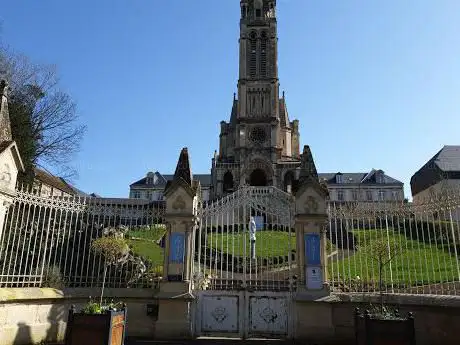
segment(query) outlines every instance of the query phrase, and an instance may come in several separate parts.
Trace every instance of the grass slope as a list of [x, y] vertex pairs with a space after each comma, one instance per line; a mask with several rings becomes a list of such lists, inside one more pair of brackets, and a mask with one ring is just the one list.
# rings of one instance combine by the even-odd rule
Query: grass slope
[[354, 279], [358, 276], [365, 281], [378, 281], [378, 264], [371, 254], [366, 251], [365, 247], [371, 245], [372, 242], [382, 238], [396, 243], [398, 253], [383, 270], [383, 279], [386, 284], [390, 283], [392, 278], [393, 284], [414, 285], [442, 282], [454, 281], [458, 280], [457, 262], [454, 256], [440, 246], [433, 244], [426, 244], [419, 241], [409, 239], [403, 234], [397, 232], [392, 229], [388, 231], [385, 229], [375, 229], [373, 230], [356, 230], [352, 231], [358, 245], [356, 252], [350, 251], [350, 256], [342, 260], [329, 262], [329, 276], [335, 280], [349, 280]]
[[127, 235], [128, 239], [127, 238], [128, 245], [132, 248], [133, 252], [142, 257], [153, 265], [156, 266], [162, 266], [164, 259], [164, 250], [156, 242], [165, 234], [165, 229], [161, 227], [147, 227], [136, 230], [132, 230], [128, 231]]

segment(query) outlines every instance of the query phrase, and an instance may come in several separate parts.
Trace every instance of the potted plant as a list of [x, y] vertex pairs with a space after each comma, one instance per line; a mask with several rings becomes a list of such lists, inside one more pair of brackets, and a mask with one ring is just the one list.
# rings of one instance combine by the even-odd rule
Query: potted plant
[[79, 345], [87, 343], [90, 339], [90, 343], [105, 345], [122, 345], [124, 344], [127, 309], [125, 304], [103, 303], [103, 298], [105, 283], [108, 267], [113, 266], [122, 265], [129, 258], [129, 248], [123, 237], [104, 236], [93, 241], [91, 247], [93, 251], [104, 258], [104, 265], [103, 280], [100, 298], [97, 302], [93, 301], [90, 297], [90, 301], [80, 312], [76, 312], [73, 305], [69, 312], [65, 341], [65, 345]]
[[362, 249], [377, 265], [378, 269], [379, 295], [379, 302], [377, 307], [372, 305], [362, 313], [357, 307], [355, 310], [355, 336], [357, 345], [415, 345], [415, 336], [414, 317], [412, 313], [408, 313], [407, 317], [402, 317], [397, 308], [392, 308], [384, 304], [383, 277], [384, 268], [400, 253], [400, 246], [394, 241], [381, 237], [371, 242]]

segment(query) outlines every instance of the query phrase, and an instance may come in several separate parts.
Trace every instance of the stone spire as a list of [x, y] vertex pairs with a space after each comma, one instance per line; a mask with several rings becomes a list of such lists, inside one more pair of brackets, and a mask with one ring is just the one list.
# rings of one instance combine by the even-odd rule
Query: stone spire
[[308, 145], [304, 145], [303, 153], [301, 159], [299, 182], [301, 184], [308, 180], [314, 180], [318, 181], [318, 176], [316, 168], [311, 151]]
[[188, 148], [184, 147], [181, 151], [175, 172], [174, 176], [173, 181], [178, 181], [179, 179], [183, 179], [188, 185], [192, 186], [192, 183], [193, 179], [190, 164], [189, 156], [188, 152]]
[[11, 127], [8, 108], [8, 85], [7, 81], [2, 79], [0, 82], [0, 143], [7, 142], [12, 142]]

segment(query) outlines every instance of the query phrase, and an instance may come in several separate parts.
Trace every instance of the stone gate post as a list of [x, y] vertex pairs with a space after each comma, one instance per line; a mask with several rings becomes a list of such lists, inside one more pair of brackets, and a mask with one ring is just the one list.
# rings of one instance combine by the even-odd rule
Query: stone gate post
[[326, 260], [326, 228], [328, 216], [327, 213], [327, 202], [328, 194], [327, 187], [320, 183], [309, 147], [305, 145], [302, 157], [302, 162], [298, 188], [295, 194], [295, 226], [297, 245], [296, 243], [298, 270], [298, 284], [297, 293], [299, 297], [310, 298], [314, 299], [329, 294], [329, 290], [325, 283], [327, 279]]
[[327, 279], [326, 241], [327, 207], [328, 190], [326, 186], [320, 183], [309, 147], [305, 145], [302, 157], [301, 170], [299, 180], [299, 185], [295, 193], [295, 227], [297, 243], [298, 283], [295, 299], [295, 338], [306, 342], [333, 337], [334, 329], [331, 304], [327, 303], [330, 290], [326, 283]]
[[191, 172], [187, 148], [183, 148], [181, 152], [173, 180], [167, 184], [165, 189], [166, 211], [165, 218], [167, 229], [165, 240], [165, 245], [163, 279], [158, 296], [159, 302], [159, 309], [158, 320], [156, 324], [156, 337], [160, 339], [184, 339], [192, 337], [193, 333], [192, 329], [191, 304], [194, 298], [192, 294], [192, 286], [193, 282], [192, 269], [194, 250], [194, 242], [197, 220], [196, 215], [200, 189], [199, 183], [193, 180]]

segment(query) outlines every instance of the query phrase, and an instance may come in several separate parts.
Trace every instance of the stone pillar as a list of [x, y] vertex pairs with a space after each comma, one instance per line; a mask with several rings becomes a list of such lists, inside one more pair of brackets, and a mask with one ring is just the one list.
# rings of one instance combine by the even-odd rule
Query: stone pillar
[[297, 243], [296, 245], [297, 253], [298, 286], [297, 291], [298, 298], [303, 299], [312, 300], [329, 295], [329, 288], [325, 282], [327, 281], [326, 238], [326, 227], [328, 217], [326, 207], [326, 200], [327, 194], [318, 183], [314, 182], [301, 186], [296, 195], [296, 204], [295, 227]]
[[188, 153], [183, 149], [173, 181], [168, 184], [165, 189], [166, 211], [165, 219], [167, 226], [167, 231], [165, 239], [165, 247], [163, 281], [160, 286], [160, 291], [157, 295], [159, 302], [159, 313], [156, 325], [156, 338], [161, 339], [186, 339], [193, 337], [191, 310], [191, 305], [194, 298], [192, 294], [192, 286], [193, 282], [192, 269], [194, 250], [194, 241], [197, 222], [196, 214], [200, 189], [199, 184], [192, 180], [190, 172], [184, 174], [184, 166], [189, 166], [188, 159]]
[[2, 240], [3, 236], [4, 225], [5, 223], [8, 210], [13, 201], [13, 199], [10, 195], [4, 194], [0, 192], [0, 241]]

